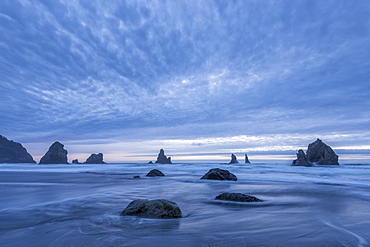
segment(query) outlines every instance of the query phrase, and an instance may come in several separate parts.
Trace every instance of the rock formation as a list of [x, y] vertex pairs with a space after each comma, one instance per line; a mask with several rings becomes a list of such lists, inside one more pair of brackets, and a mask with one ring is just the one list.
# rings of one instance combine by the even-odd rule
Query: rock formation
[[263, 201], [257, 198], [258, 197], [250, 196], [245, 194], [239, 193], [223, 193], [215, 197], [216, 200], [225, 200], [229, 201], [246, 202], [259, 202]]
[[161, 171], [157, 169], [154, 169], [150, 171], [146, 176], [151, 177], [161, 176], [165, 176]]
[[81, 163], [77, 160], [79, 159], [72, 160], [72, 163], [75, 164], [79, 164]]
[[52, 144], [49, 149], [46, 153], [41, 159], [39, 164], [68, 164], [67, 159], [67, 154], [68, 154], [67, 150], [64, 149], [64, 145], [59, 142], [56, 142]]
[[250, 163], [249, 159], [248, 158], [247, 154], [245, 154], [245, 163]]
[[297, 159], [293, 161], [292, 166], [304, 166], [309, 167], [314, 165], [308, 161], [306, 156], [303, 150], [301, 149], [300, 149], [297, 154]]
[[338, 161], [338, 157], [333, 150], [319, 139], [316, 140], [316, 141], [308, 145], [308, 148], [306, 154], [304, 154], [303, 150], [299, 150], [297, 154], [297, 159], [293, 161], [292, 165], [295, 166], [301, 165], [308, 166], [312, 166], [311, 162], [312, 163], [319, 165], [339, 165]]
[[160, 153], [158, 154], [157, 161], [154, 163], [167, 164], [172, 164], [171, 159], [170, 157], [167, 158], [164, 154], [164, 150], [162, 149], [160, 149]]
[[142, 178], [138, 175], [136, 175], [132, 177], [134, 178], [132, 179], [138, 179]]
[[152, 163], [154, 162], [150, 161], [146, 164], [154, 164]]
[[83, 163], [85, 164], [106, 164], [103, 160], [103, 154], [101, 153], [97, 153], [99, 154], [91, 154], [89, 158]]
[[0, 163], [36, 163], [33, 159], [32, 157], [27, 151], [21, 144], [7, 139], [7, 138], [0, 135]]
[[218, 168], [213, 168], [215, 169], [211, 169], [200, 179], [204, 179], [221, 180], [228, 180], [237, 181], [237, 177], [233, 174], [231, 173], [227, 170], [220, 169]]
[[130, 215], [128, 216], [135, 216], [151, 218], [159, 218], [163, 219], [178, 218], [182, 218], [182, 213], [178, 205], [174, 202], [168, 200], [162, 199], [150, 200], [142, 199], [132, 201], [120, 214], [122, 216]]
[[230, 160], [229, 164], [239, 163], [235, 155], [233, 154], [231, 154], [231, 162]]

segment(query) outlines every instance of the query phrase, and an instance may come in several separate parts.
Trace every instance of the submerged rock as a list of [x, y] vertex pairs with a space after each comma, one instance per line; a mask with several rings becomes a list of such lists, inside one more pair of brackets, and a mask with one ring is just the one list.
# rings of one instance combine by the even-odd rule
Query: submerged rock
[[167, 200], [163, 199], [149, 200], [145, 199], [145, 200], [140, 199], [132, 201], [120, 214], [122, 216], [130, 215], [128, 216], [135, 216], [153, 218], [169, 219], [172, 218], [182, 218], [182, 213], [178, 205], [174, 202]]
[[249, 159], [248, 158], [247, 154], [245, 154], [245, 163], [250, 163]]
[[297, 159], [293, 161], [292, 166], [304, 166], [309, 167], [314, 165], [308, 161], [306, 156], [303, 150], [301, 149], [300, 149], [297, 154]]
[[160, 149], [160, 153], [158, 154], [157, 161], [154, 163], [167, 164], [172, 164], [171, 159], [171, 157], [169, 157], [167, 158], [164, 154], [164, 150], [162, 149]]
[[56, 142], [52, 144], [49, 149], [46, 153], [41, 159], [39, 163], [40, 164], [68, 164], [67, 159], [67, 154], [68, 154], [67, 150], [64, 149], [64, 145], [59, 142]]
[[297, 154], [297, 159], [293, 161], [292, 166], [313, 166], [312, 162], [313, 163], [319, 165], [339, 165], [338, 160], [338, 155], [336, 155], [334, 151], [329, 146], [322, 142], [322, 140], [318, 139], [316, 141], [308, 145], [308, 149], [305, 155], [303, 150], [299, 150]]
[[315, 162], [319, 165], [339, 165], [338, 160], [338, 155], [336, 155], [334, 151], [329, 146], [322, 142], [322, 140], [318, 139], [316, 141], [310, 144], [309, 145], [306, 154], [307, 160], [310, 162]]
[[161, 171], [157, 169], [154, 169], [150, 171], [146, 176], [151, 177], [161, 176], [165, 176]]
[[239, 163], [235, 155], [233, 154], [231, 154], [231, 162], [230, 160], [229, 164], [238, 163]]
[[138, 175], [136, 175], [132, 178], [135, 179], [140, 179], [140, 176]]
[[85, 164], [106, 164], [103, 160], [103, 154], [101, 153], [97, 153], [99, 154], [91, 154], [89, 158], [83, 163]]
[[0, 163], [36, 163], [33, 159], [33, 158], [21, 144], [7, 139], [7, 138], [0, 135]]
[[233, 174], [231, 173], [227, 170], [225, 170], [217, 168], [212, 168], [214, 169], [210, 169], [201, 179], [221, 180], [226, 180], [237, 181], [237, 177]]
[[246, 202], [261, 202], [263, 201], [257, 198], [258, 197], [250, 196], [245, 194], [239, 193], [223, 193], [215, 197], [216, 200], [225, 200], [229, 201]]

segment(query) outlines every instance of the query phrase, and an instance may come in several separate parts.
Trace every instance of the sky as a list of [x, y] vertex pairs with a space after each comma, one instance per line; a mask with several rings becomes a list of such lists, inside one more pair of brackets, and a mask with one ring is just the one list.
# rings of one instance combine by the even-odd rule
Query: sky
[[235, 153], [241, 162], [244, 158], [244, 153], [248, 153], [251, 162], [285, 162], [293, 159], [298, 149], [307, 149], [307, 145], [319, 138], [332, 147], [340, 157], [340, 162], [370, 162], [370, 1], [323, 0], [229, 0], [225, 1], [199, 0], [160, 1], [50, 0], [0, 0], [0, 134], [24, 145], [37, 162], [55, 140], [62, 142], [69, 153], [69, 161], [76, 158], [83, 162], [91, 153], [103, 152], [106, 162], [145, 162], [155, 159], [161, 147], [176, 162], [229, 162], [231, 153]]

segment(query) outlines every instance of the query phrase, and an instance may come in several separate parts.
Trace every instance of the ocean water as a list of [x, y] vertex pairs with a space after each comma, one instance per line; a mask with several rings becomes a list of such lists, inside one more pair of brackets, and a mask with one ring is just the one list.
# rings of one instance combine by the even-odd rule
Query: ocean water
[[[288, 164], [177, 164], [167, 165], [145, 164], [65, 165], [0, 164], [0, 246], [370, 246], [370, 165], [348, 164], [332, 167], [292, 167]], [[120, 212], [134, 199], [159, 199], [170, 199], [178, 204], [184, 214], [182, 219], [149, 219], [130, 216], [119, 216]], [[240, 192], [260, 198], [263, 202], [244, 203], [215, 201], [214, 197], [223, 192]], [[238, 181], [225, 181], [199, 180], [211, 168], [227, 169], [238, 177]], [[150, 178], [144, 176], [153, 168], [161, 170], [166, 176]], [[142, 179], [131, 179], [135, 175], [140, 175]]]

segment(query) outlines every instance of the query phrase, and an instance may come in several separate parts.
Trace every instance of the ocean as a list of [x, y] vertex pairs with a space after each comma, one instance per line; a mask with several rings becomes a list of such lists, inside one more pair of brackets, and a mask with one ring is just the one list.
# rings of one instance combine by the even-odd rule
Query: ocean
[[[64, 165], [0, 164], [0, 246], [370, 246], [370, 164], [343, 164], [339, 166], [293, 167], [288, 164], [234, 164], [198, 163], [196, 164], [115, 164], [93, 165], [78, 164]], [[153, 219], [118, 215], [134, 199], [166, 199], [176, 202], [182, 211], [183, 219]], [[213, 200], [222, 192], [238, 192], [257, 197], [264, 202], [241, 203]], [[237, 181], [200, 180], [200, 178], [211, 168], [227, 169], [238, 177]], [[144, 176], [152, 169], [160, 169], [166, 177], [148, 177]], [[142, 179], [132, 179], [136, 175], [140, 175]]]

